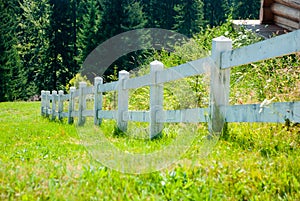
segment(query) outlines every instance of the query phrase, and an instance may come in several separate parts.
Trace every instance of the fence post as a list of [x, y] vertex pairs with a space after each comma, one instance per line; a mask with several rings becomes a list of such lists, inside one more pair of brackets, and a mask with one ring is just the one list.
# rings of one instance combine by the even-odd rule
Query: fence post
[[99, 85], [103, 84], [103, 79], [100, 77], [95, 77], [94, 80], [94, 125], [100, 125], [102, 121], [102, 119], [98, 118], [98, 114], [99, 110], [102, 110], [102, 92], [99, 93], [98, 90]]
[[60, 90], [59, 89], [58, 96], [58, 119], [61, 121], [63, 118], [62, 114], [63, 112], [63, 99], [64, 91]]
[[164, 66], [162, 62], [156, 61], [154, 61], [150, 63], [150, 73], [152, 84], [151, 82], [150, 91], [150, 139], [154, 138], [156, 135], [160, 134], [163, 128], [163, 123], [157, 123], [158, 119], [162, 119], [161, 117], [163, 110], [163, 84], [157, 84], [157, 80], [156, 78], [158, 72], [163, 70]]
[[46, 91], [45, 105], [46, 111], [46, 117], [49, 117], [50, 101], [50, 91]]
[[45, 97], [46, 93], [43, 89], [41, 92], [41, 115], [44, 116], [45, 116], [44, 110], [45, 106]]
[[119, 129], [125, 132], [127, 130], [128, 120], [126, 114], [127, 116], [128, 110], [129, 96], [128, 92], [129, 90], [124, 88], [124, 83], [126, 79], [129, 79], [129, 72], [123, 70], [119, 72], [118, 91], [118, 102], [117, 121], [117, 125]]
[[226, 121], [226, 108], [229, 104], [230, 79], [230, 69], [221, 69], [221, 52], [233, 49], [232, 48], [232, 40], [222, 36], [217, 38], [213, 39], [212, 44], [212, 53], [211, 57], [215, 64], [211, 66], [210, 94], [210, 115], [209, 130], [211, 135], [215, 134], [220, 135]]
[[74, 110], [74, 95], [76, 88], [74, 87], [70, 87], [70, 94], [69, 101], [68, 116], [68, 124], [72, 124], [74, 121], [74, 116], [73, 118], [72, 113]]
[[57, 91], [53, 90], [52, 93], [52, 109], [51, 116], [51, 120], [55, 120], [56, 116], [56, 105], [57, 95]]
[[87, 110], [86, 109], [86, 95], [84, 93], [84, 89], [86, 88], [87, 84], [86, 82], [79, 82], [79, 102], [78, 119], [78, 126], [83, 126], [85, 122], [86, 119], [83, 115], [83, 111]]

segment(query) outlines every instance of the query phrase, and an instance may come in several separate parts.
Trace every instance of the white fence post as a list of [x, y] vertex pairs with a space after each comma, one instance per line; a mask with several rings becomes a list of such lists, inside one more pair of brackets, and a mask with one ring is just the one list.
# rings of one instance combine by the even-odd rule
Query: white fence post
[[87, 84], [86, 82], [79, 82], [79, 102], [78, 119], [78, 126], [83, 126], [85, 122], [85, 118], [86, 119], [83, 115], [83, 111], [87, 110], [86, 109], [86, 95], [84, 93], [84, 89], [86, 88]]
[[210, 115], [209, 130], [211, 135], [215, 134], [219, 135], [223, 128], [225, 122], [226, 112], [226, 108], [229, 104], [230, 79], [230, 69], [226, 69], [222, 70], [221, 67], [221, 52], [233, 49], [232, 48], [232, 40], [222, 36], [217, 38], [213, 39], [212, 44], [212, 53], [211, 57], [215, 63], [211, 68], [210, 92]]
[[125, 132], [127, 130], [128, 120], [127, 116], [128, 112], [129, 95], [128, 92], [129, 90], [124, 88], [124, 83], [126, 79], [129, 79], [129, 72], [123, 70], [119, 72], [118, 91], [118, 102], [117, 121], [117, 125], [120, 130]]
[[49, 117], [50, 101], [50, 91], [46, 91], [45, 105], [46, 111], [46, 117]]
[[59, 90], [58, 95], [58, 119], [61, 121], [63, 118], [62, 114], [63, 112], [63, 98], [64, 92], [63, 90]]
[[51, 120], [55, 120], [56, 116], [56, 105], [57, 95], [57, 91], [53, 90], [52, 93], [52, 109], [51, 116]]
[[103, 84], [103, 79], [100, 77], [95, 77], [94, 80], [94, 125], [100, 125], [102, 121], [102, 119], [98, 118], [98, 114], [99, 110], [102, 110], [102, 92], [99, 93], [98, 90], [99, 85]]
[[150, 139], [154, 138], [156, 135], [160, 134], [163, 128], [163, 123], [157, 123], [158, 119], [161, 119], [163, 110], [163, 84], [157, 84], [157, 73], [159, 73], [159, 71], [162, 71], [164, 67], [163, 63], [162, 63], [158, 61], [154, 61], [150, 63], [150, 75], [152, 83], [150, 87], [150, 135]]
[[41, 115], [44, 116], [45, 116], [45, 111], [44, 113], [45, 105], [45, 97], [46, 99], [45, 95], [46, 97], [46, 93], [43, 89], [41, 92]]
[[70, 87], [70, 94], [69, 101], [68, 116], [68, 124], [72, 124], [74, 121], [74, 116], [73, 118], [72, 113], [74, 110], [74, 95], [76, 88], [74, 87]]

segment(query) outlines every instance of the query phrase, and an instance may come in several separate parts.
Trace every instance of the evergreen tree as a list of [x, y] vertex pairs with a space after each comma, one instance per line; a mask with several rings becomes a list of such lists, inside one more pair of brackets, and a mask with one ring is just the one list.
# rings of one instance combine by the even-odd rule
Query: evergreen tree
[[21, 91], [20, 87], [19, 89], [20, 84], [24, 78], [21, 72], [22, 68], [20, 60], [21, 60], [17, 48], [19, 44], [17, 36], [18, 31], [19, 31], [17, 27], [18, 23], [18, 16], [20, 12], [17, 0], [13, 0], [9, 1], [1, 1], [0, 4], [0, 58], [0, 101], [9, 101], [19, 99]]
[[[121, 33], [131, 30], [143, 28], [145, 27], [147, 21], [141, 5], [139, 1], [133, 0], [103, 0], [102, 4], [103, 12], [101, 23], [101, 29], [100, 42], [103, 42], [108, 39]], [[108, 75], [113, 74], [114, 66], [118, 66], [121, 69], [125, 69], [129, 70], [136, 67], [136, 63], [135, 58], [137, 58], [140, 53], [131, 53], [124, 56], [116, 61], [116, 62], [112, 64], [105, 74]], [[121, 48], [120, 46], [115, 48]]]
[[78, 53], [77, 62], [81, 65], [88, 55], [95, 48], [100, 44], [100, 37], [101, 29], [100, 25], [101, 21], [101, 8], [98, 0], [83, 0], [85, 1], [80, 1], [80, 2], [77, 9], [77, 38], [76, 42], [78, 49]]
[[174, 29], [177, 31], [190, 37], [194, 33], [198, 33], [203, 25], [203, 2], [200, 0], [181, 0], [180, 4], [175, 5], [174, 9], [176, 12], [175, 20], [176, 24], [174, 25]]
[[48, 36], [50, 40], [49, 48], [47, 52], [48, 62], [49, 65], [45, 68], [45, 72], [48, 76], [48, 78], [43, 80], [47, 84], [48, 88], [59, 90], [60, 89], [64, 89], [64, 87], [69, 80], [74, 77], [74, 76], [79, 69], [79, 67], [76, 61], [77, 48], [76, 43], [76, 12], [75, 12], [77, 4], [76, 0], [50, 0], [50, 4], [52, 7], [52, 11], [50, 17], [50, 28], [48, 32]]
[[260, 0], [246, 0], [242, 1], [238, 0], [233, 0], [232, 5], [233, 3], [233, 18], [236, 19], [257, 19], [259, 18], [260, 6]]
[[20, 4], [21, 12], [19, 18], [19, 22], [18, 27], [20, 31], [18, 34], [19, 45], [18, 48], [19, 54], [21, 58], [22, 69], [21, 71], [24, 75], [22, 89], [22, 99], [25, 99], [36, 94], [39, 94], [41, 89], [45, 89], [46, 85], [45, 85], [43, 80], [47, 79], [48, 75], [44, 73], [44, 68], [48, 65], [46, 55], [48, 50], [49, 44], [49, 40], [46, 33], [48, 31], [50, 24], [49, 18], [50, 14], [50, 4], [45, 0], [25, 0]]
[[204, 0], [204, 18], [208, 24], [212, 26], [219, 25], [227, 19], [227, 16], [230, 12], [231, 7], [230, 0], [221, 0], [223, 1], [215, 0]]
[[177, 11], [174, 10], [174, 7], [182, 2], [184, 2], [180, 0], [142, 0], [142, 4], [144, 5], [144, 11], [146, 14], [148, 20], [147, 27], [156, 28], [161, 28], [169, 30], [173, 29], [176, 22], [174, 17], [177, 15]]
[[101, 40], [104, 41], [114, 36], [126, 31], [145, 27], [147, 21], [145, 16], [141, 5], [138, 1], [134, 0], [103, 0], [102, 2], [103, 12], [103, 16], [101, 22], [101, 29], [102, 27], [101, 36]]

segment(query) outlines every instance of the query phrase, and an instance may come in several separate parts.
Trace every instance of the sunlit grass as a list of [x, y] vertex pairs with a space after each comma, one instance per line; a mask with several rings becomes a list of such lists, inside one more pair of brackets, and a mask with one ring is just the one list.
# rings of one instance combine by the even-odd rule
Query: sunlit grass
[[[52, 122], [39, 116], [39, 103], [14, 102], [16, 103], [0, 103], [0, 120], [1, 124], [0, 133], [0, 148], [1, 152], [0, 163], [0, 194], [1, 200], [136, 200], [164, 200], [171, 199], [178, 200], [182, 199], [201, 200], [300, 200], [300, 160], [299, 156], [300, 134], [299, 126], [295, 125], [286, 126], [282, 124], [261, 124], [235, 123], [229, 124], [226, 139], [222, 138], [215, 144], [204, 149], [201, 136], [196, 138], [189, 149], [178, 162], [167, 169], [149, 174], [137, 175], [123, 174], [104, 167], [99, 163], [94, 161], [81, 143], [75, 126], [57, 122]], [[107, 136], [115, 141], [114, 143], [122, 148], [132, 151], [148, 151], [141, 146], [157, 148], [168, 140], [164, 139], [153, 141], [122, 137], [113, 137], [113, 125], [112, 129], [103, 127], [107, 132]]]
[[[188, 131], [195, 131], [196, 136], [187, 151], [171, 166], [163, 170], [141, 175], [124, 174], [108, 168], [95, 161], [83, 144], [83, 140], [76, 125], [76, 117], [74, 125], [68, 125], [65, 118], [64, 122], [52, 121], [40, 116], [40, 103], [16, 102], [0, 103], [0, 200], [186, 200], [300, 200], [300, 125], [293, 123], [280, 124], [274, 123], [229, 123], [228, 128], [218, 140], [207, 141], [203, 140], [207, 133], [207, 124], [196, 124], [196, 128]], [[275, 101], [295, 101], [300, 99], [300, 74], [299, 69], [300, 61], [298, 54], [238, 67], [231, 70], [231, 81], [230, 104], [261, 103], [265, 98], [270, 99], [275, 97]], [[148, 132], [147, 123], [130, 123], [128, 127], [131, 135], [125, 135], [117, 131], [115, 121], [105, 120], [102, 125], [98, 128], [112, 144], [120, 150], [132, 153], [151, 153], [169, 146], [176, 138], [189, 132], [180, 132], [184, 126], [177, 124], [166, 124], [161, 138], [151, 140], [147, 139]], [[174, 55], [164, 52], [155, 55], [151, 60], [156, 59], [161, 61], [168, 67], [174, 66], [187, 61], [207, 55], [213, 37], [223, 35], [234, 39], [234, 47], [239, 47], [260, 40], [248, 32], [230, 32], [228, 24], [216, 29], [208, 29], [205, 33], [196, 35], [187, 54], [186, 48], [178, 48]], [[200, 106], [207, 107], [209, 81], [206, 77], [200, 76], [186, 79], [187, 86], [196, 93], [196, 103]], [[131, 91], [129, 110], [145, 110], [149, 108], [149, 86]], [[165, 89], [165, 101], [164, 109], [182, 109], [187, 105], [180, 105], [171, 92]], [[103, 103], [105, 110], [116, 109], [116, 94], [112, 92], [104, 94]], [[190, 97], [179, 94], [179, 97], [190, 105]], [[93, 103], [88, 101], [88, 109], [92, 109]], [[172, 90], [176, 90], [176, 84], [171, 84]], [[63, 106], [67, 110], [68, 104]]]

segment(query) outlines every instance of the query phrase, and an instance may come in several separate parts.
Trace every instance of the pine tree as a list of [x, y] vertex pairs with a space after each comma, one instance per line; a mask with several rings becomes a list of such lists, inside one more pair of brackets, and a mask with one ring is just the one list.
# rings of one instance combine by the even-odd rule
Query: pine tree
[[233, 0], [233, 18], [236, 19], [257, 19], [259, 18], [260, 4], [260, 0], [246, 0], [242, 1], [238, 0]]
[[193, 33], [198, 33], [203, 25], [203, 2], [200, 0], [181, 0], [180, 4], [175, 5], [174, 9], [176, 12], [175, 20], [176, 24], [174, 25], [174, 29], [180, 33], [187, 35], [187, 36], [191, 37]]
[[[101, 23], [101, 30], [100, 41], [101, 43], [110, 38], [124, 32], [131, 30], [139, 29], [145, 27], [147, 21], [141, 5], [138, 1], [134, 0], [103, 0], [102, 4], [103, 12]], [[130, 70], [136, 66], [136, 61], [135, 63], [134, 58], [138, 58], [136, 53], [132, 53], [127, 55], [126, 55], [119, 59], [114, 63], [110, 67], [105, 74], [108, 75], [113, 74], [114, 66], [118, 66], [119, 70], [124, 69]], [[115, 48], [121, 48], [120, 46]]]
[[50, 17], [50, 27], [48, 32], [48, 36], [50, 40], [49, 47], [47, 52], [48, 62], [49, 64], [45, 70], [45, 74], [47, 71], [48, 78], [45, 82], [49, 88], [58, 90], [63, 89], [70, 79], [73, 78], [76, 73], [79, 69], [79, 67], [75, 59], [77, 54], [76, 37], [76, 12], [77, 1], [75, 0], [65, 1], [67, 0], [50, 0], [50, 4], [52, 7], [52, 11]]
[[160, 28], [170, 30], [172, 30], [176, 22], [174, 17], [175, 17], [177, 13], [174, 9], [174, 7], [182, 2], [181, 0], [142, 0], [143, 10], [147, 17], [148, 23], [147, 22], [147, 27], [156, 28]]
[[98, 1], [99, 0], [83, 0], [85, 1], [80, 1], [80, 2], [77, 9], [77, 38], [76, 43], [78, 48], [78, 52], [77, 61], [80, 66], [84, 61], [90, 52], [100, 44], [99, 38], [100, 38], [101, 29], [100, 25], [101, 21], [101, 17], [102, 13], [100, 5]]
[[19, 99], [21, 90], [18, 84], [22, 83], [23, 75], [21, 72], [22, 67], [21, 64], [21, 59], [18, 53], [17, 46], [18, 48], [18, 40], [17, 35], [18, 31], [19, 31], [17, 27], [18, 23], [18, 16], [20, 13], [20, 11], [17, 0], [13, 0], [9, 1], [1, 1], [0, 4], [0, 58], [0, 101], [9, 101]]
[[48, 74], [44, 74], [44, 68], [48, 65], [46, 56], [48, 49], [49, 44], [49, 40], [46, 33], [48, 31], [50, 23], [49, 19], [50, 13], [50, 5], [47, 0], [24, 0], [20, 5], [21, 13], [19, 17], [19, 22], [18, 27], [20, 31], [18, 34], [18, 40], [19, 42], [18, 51], [21, 58], [22, 68], [21, 72], [24, 74], [22, 89], [22, 99], [25, 99], [29, 97], [34, 95], [39, 94], [41, 89], [45, 89], [46, 85], [44, 85], [46, 79], [47, 81]]
[[227, 16], [230, 12], [231, 5], [230, 2], [232, 0], [221, 0], [223, 1], [215, 0], [204, 0], [204, 18], [208, 24], [212, 26], [219, 25], [227, 19]]

